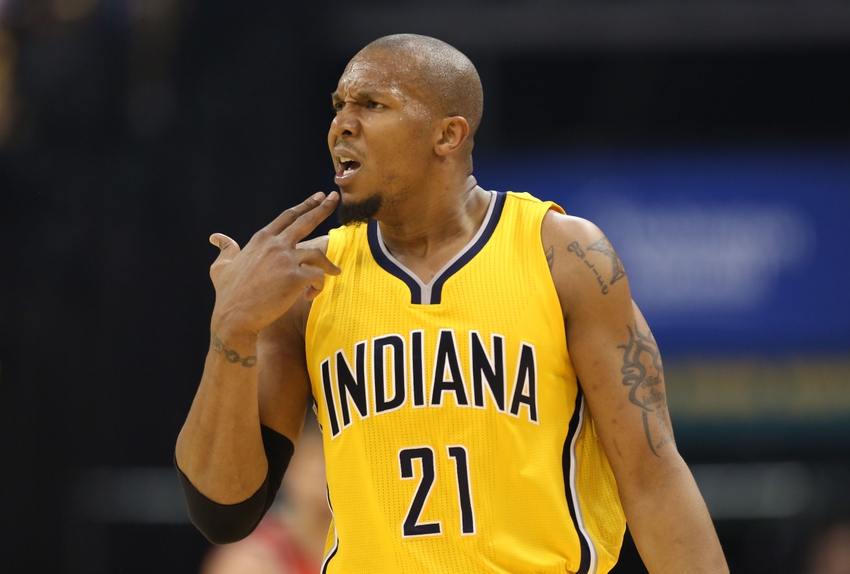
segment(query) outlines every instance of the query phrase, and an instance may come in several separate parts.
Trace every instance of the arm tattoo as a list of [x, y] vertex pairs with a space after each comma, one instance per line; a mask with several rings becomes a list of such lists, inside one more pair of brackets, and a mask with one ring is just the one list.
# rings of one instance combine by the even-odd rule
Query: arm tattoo
[[224, 344], [212, 330], [211, 332], [211, 349], [215, 352], [224, 356], [227, 361], [231, 363], [240, 363], [245, 367], [249, 368], [255, 366], [257, 362], [257, 357], [253, 355], [242, 358], [235, 350], [226, 349]]
[[600, 285], [602, 294], [606, 296], [609, 290], [609, 285], [605, 282], [600, 274], [596, 269], [594, 264], [590, 263], [586, 258], [586, 254], [577, 241], [574, 241], [567, 246], [568, 252], [573, 253], [584, 262], [585, 266], [591, 270], [595, 276], [597, 283]]
[[[627, 325], [629, 332], [629, 343], [617, 347], [624, 350], [623, 365], [620, 372], [624, 375], [622, 384], [630, 388], [629, 398], [631, 402], [642, 410], [643, 426], [648, 445], [653, 454], [660, 457], [657, 450], [673, 441], [666, 431], [668, 425], [666, 395], [664, 389], [663, 369], [657, 345], [650, 331], [645, 334], [639, 332], [637, 326], [633, 329]], [[662, 435], [659, 439], [652, 436], [649, 423], [650, 413], [656, 418], [662, 430]]]
[[620, 260], [607, 238], [603, 237], [586, 248], [587, 251], [598, 251], [604, 254], [611, 260], [612, 266], [612, 278], [606, 282], [600, 273], [590, 261], [586, 257], [586, 253], [577, 241], [570, 243], [567, 248], [568, 252], [573, 253], [584, 262], [585, 266], [589, 268], [595, 276], [597, 283], [600, 285], [602, 294], [607, 295], [610, 285], [626, 275]]
[[554, 246], [550, 246], [546, 251], [545, 253], [548, 265], [550, 270], [552, 270], [554, 262]]
[[590, 245], [587, 249], [601, 252], [611, 260], [612, 266], [612, 277], [609, 282], [611, 285], [619, 279], [626, 275], [620, 259], [607, 238], [603, 236], [602, 238]]

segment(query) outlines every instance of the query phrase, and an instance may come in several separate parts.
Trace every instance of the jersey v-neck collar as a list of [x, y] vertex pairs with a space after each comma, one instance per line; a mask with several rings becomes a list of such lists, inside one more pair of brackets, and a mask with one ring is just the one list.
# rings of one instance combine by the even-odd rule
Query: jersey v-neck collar
[[369, 220], [367, 232], [369, 246], [373, 257], [381, 268], [403, 281], [411, 291], [411, 304], [440, 304], [442, 288], [447, 279], [456, 273], [470, 261], [481, 251], [492, 235], [500, 219], [506, 196], [506, 192], [492, 192], [486, 215], [476, 234], [464, 248], [458, 253], [426, 284], [419, 277], [395, 258], [388, 250], [383, 240], [378, 222], [374, 220]]

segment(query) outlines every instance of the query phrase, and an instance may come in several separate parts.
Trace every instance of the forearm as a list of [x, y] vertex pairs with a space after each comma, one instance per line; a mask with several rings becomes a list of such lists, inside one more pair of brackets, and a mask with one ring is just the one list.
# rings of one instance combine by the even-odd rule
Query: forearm
[[197, 489], [212, 500], [222, 504], [234, 504], [247, 500], [263, 483], [269, 470], [261, 436], [258, 397], [257, 341], [255, 336], [232, 332], [214, 327], [201, 381], [186, 421], [178, 437], [175, 454], [178, 466]]
[[708, 511], [690, 472], [677, 453], [667, 452], [665, 456], [675, 458], [667, 466], [666, 472], [654, 474], [651, 480], [634, 480], [631, 485], [621, 489], [620, 493], [632, 537], [650, 574], [717, 573], [728, 572], [728, 568]]
[[[303, 421], [310, 388], [303, 355], [303, 335], [278, 338], [262, 334], [273, 329], [297, 302], [322, 290], [326, 274], [339, 274], [340, 269], [329, 260], [321, 246], [298, 243], [332, 212], [340, 196], [317, 194], [299, 205], [287, 210], [253, 236], [243, 251], [233, 239], [216, 232], [209, 240], [221, 250], [209, 270], [217, 294], [211, 325], [211, 344], [200, 385], [176, 444], [175, 456], [192, 520], [211, 541], [234, 541], [251, 531], [271, 503], [290, 458]], [[258, 356], [262, 355], [263, 375], [259, 374]], [[227, 527], [238, 520], [238, 527]], [[302, 352], [294, 352], [300, 343]]]

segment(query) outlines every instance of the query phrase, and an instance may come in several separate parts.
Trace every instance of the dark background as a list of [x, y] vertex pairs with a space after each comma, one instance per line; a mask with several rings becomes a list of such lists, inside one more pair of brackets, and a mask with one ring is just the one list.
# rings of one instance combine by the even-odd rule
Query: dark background
[[[485, 87], [485, 117], [475, 147], [482, 157], [530, 148], [614, 150], [638, 147], [824, 145], [846, 149], [850, 141], [850, 15], [845, 3], [747, 2], [489, 2], [412, 4], [362, 0], [313, 2], [193, 0], [0, 0], [0, 350], [0, 569], [4, 572], [195, 572], [209, 543], [178, 515], [99, 512], [86, 496], [112, 470], [166, 469], [201, 373], [214, 294], [207, 271], [217, 251], [206, 242], [211, 232], [222, 231], [243, 243], [276, 214], [316, 190], [332, 190], [332, 168], [324, 140], [331, 113], [329, 96], [346, 62], [363, 44], [386, 33], [415, 32], [436, 35], [466, 52], [479, 68]], [[733, 572], [799, 572], [812, 535], [829, 520], [846, 517], [848, 497], [839, 497], [825, 508], [791, 519], [717, 521], [718, 530]], [[846, 475], [847, 429], [815, 449], [771, 450], [766, 462], [803, 461], [836, 493]], [[743, 453], [692, 447], [685, 440], [679, 447], [690, 464], [766, 461], [758, 444]], [[619, 572], [642, 572], [633, 549], [627, 545]]]

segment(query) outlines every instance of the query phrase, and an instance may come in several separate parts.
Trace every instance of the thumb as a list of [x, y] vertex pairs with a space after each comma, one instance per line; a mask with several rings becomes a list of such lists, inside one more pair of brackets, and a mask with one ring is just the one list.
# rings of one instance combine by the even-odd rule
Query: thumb
[[218, 247], [221, 250], [216, 260], [231, 260], [240, 252], [240, 248], [236, 241], [225, 235], [220, 233], [215, 233], [209, 237], [210, 243]]

